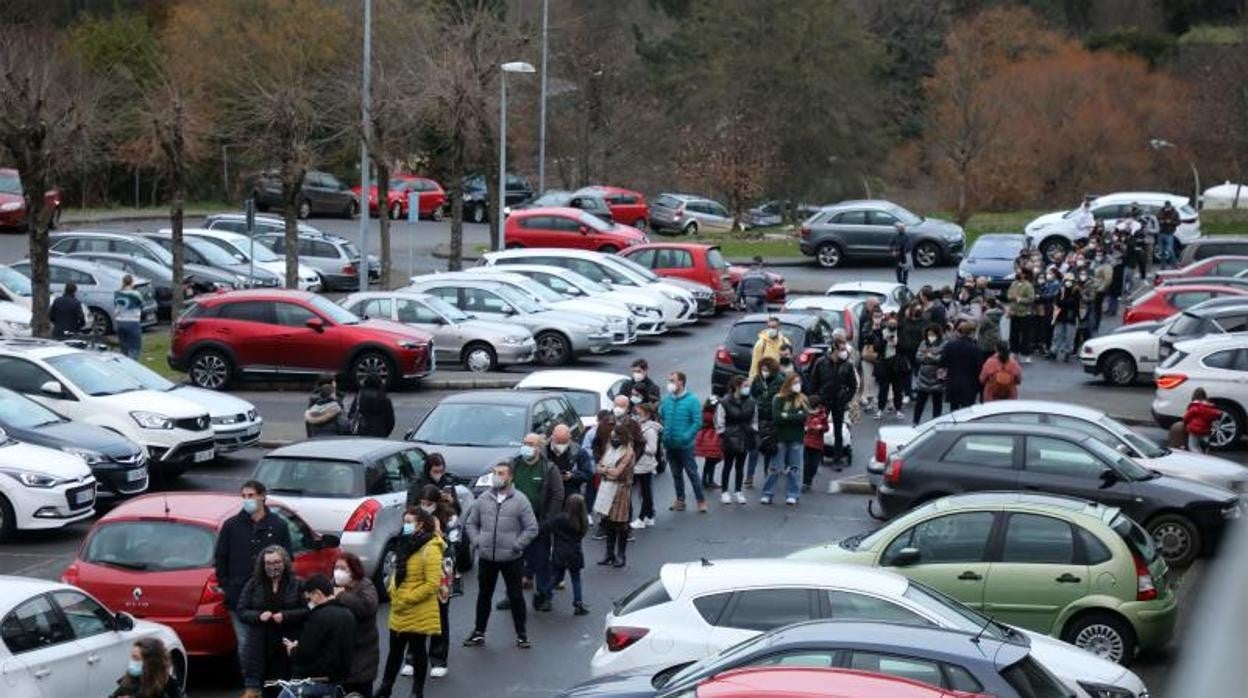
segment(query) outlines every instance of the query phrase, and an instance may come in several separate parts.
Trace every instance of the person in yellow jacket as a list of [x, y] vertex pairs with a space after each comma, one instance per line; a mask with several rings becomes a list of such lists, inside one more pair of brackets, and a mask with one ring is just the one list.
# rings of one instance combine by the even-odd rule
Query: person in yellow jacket
[[437, 518], [417, 507], [408, 507], [404, 515], [403, 529], [396, 548], [395, 572], [388, 584], [390, 598], [389, 631], [389, 648], [381, 683], [373, 698], [389, 698], [394, 682], [409, 647], [411, 663], [414, 669], [412, 697], [423, 698], [423, 688], [428, 666], [428, 648], [430, 639], [442, 632], [438, 601], [443, 579], [443, 557], [445, 545]]
[[767, 327], [759, 332], [758, 338], [753, 348], [749, 376], [751, 383], [758, 374], [761, 362], [766, 356], [779, 361], [782, 347], [787, 346], [791, 347], [790, 341], [780, 330], [780, 321], [774, 316], [767, 319]]

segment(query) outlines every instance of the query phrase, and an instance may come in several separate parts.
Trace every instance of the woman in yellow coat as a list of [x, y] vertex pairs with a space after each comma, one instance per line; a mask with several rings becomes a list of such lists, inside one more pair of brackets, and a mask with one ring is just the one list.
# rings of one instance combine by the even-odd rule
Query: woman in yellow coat
[[389, 631], [389, 648], [381, 684], [374, 698], [388, 698], [406, 652], [410, 647], [412, 665], [414, 669], [412, 697], [423, 698], [423, 688], [428, 665], [428, 648], [430, 639], [441, 632], [438, 596], [443, 576], [442, 560], [445, 546], [437, 519], [417, 507], [409, 507], [404, 514], [403, 531], [398, 541], [394, 574], [388, 585], [390, 598]]

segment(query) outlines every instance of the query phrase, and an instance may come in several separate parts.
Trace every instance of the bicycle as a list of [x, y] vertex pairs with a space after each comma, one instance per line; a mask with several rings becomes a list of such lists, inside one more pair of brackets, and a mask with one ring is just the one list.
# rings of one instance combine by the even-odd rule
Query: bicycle
[[[358, 697], [359, 693], [353, 693], [345, 696], [339, 686], [329, 683], [323, 678], [308, 678], [287, 680], [283, 679], [276, 679], [264, 682], [264, 688], [280, 687], [282, 690], [278, 698], [347, 698]], [[310, 688], [316, 688], [310, 692], [304, 692]]]

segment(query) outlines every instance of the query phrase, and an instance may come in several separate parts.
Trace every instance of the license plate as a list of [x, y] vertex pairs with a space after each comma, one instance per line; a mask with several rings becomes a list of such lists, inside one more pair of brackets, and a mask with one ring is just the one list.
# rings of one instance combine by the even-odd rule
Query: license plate
[[76, 504], [81, 505], [87, 504], [93, 501], [94, 497], [94, 491], [90, 489], [86, 489], [75, 494], [75, 500]]
[[147, 473], [145, 468], [136, 468], [138, 469], [131, 470], [127, 472], [127, 481], [132, 482], [136, 482], [145, 478]]
[[208, 450], [197, 452], [193, 455], [193, 462], [198, 463], [205, 462], [213, 459], [215, 454], [213, 449], [208, 449]]

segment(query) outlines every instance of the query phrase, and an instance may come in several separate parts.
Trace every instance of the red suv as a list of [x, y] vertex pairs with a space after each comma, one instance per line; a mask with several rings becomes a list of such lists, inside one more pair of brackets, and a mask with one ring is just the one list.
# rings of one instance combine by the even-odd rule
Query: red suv
[[635, 228], [617, 223], [610, 223], [577, 208], [548, 207], [516, 210], [507, 217], [505, 227], [505, 239], [507, 248], [554, 248], [577, 249], [613, 253], [648, 241], [645, 235]]
[[[19, 172], [11, 168], [0, 168], [0, 228], [10, 228], [23, 226], [26, 214], [26, 203]], [[59, 190], [54, 189], [46, 192], [44, 196], [45, 211], [49, 211], [51, 228], [56, 228], [59, 223], [61, 211], [61, 194]]]
[[[214, 569], [215, 540], [225, 521], [242, 510], [238, 494], [171, 492], [145, 495], [125, 502], [107, 513], [92, 526], [80, 546], [75, 559], [61, 575], [61, 581], [85, 589], [110, 608], [172, 627], [191, 655], [228, 655], [235, 650], [235, 637]], [[338, 536], [318, 534], [289, 507], [269, 497], [267, 507], [287, 523], [291, 537], [294, 571], [300, 579], [318, 573], [330, 576], [338, 554]]]
[[326, 373], [342, 374], [357, 384], [371, 373], [393, 388], [400, 379], [420, 378], [435, 370], [432, 336], [406, 325], [383, 320], [363, 319], [315, 293], [290, 290], [246, 290], [197, 296], [173, 327], [168, 364], [176, 370], [187, 371], [193, 385], [210, 389], [222, 389], [238, 378], [268, 379]]
[[622, 224], [645, 230], [648, 224], [648, 206], [643, 193], [617, 187], [597, 185], [583, 188], [577, 192], [593, 193], [602, 197], [610, 210], [614, 220]]
[[[400, 174], [391, 177], [388, 187], [386, 213], [392, 219], [402, 219], [408, 216], [410, 196], [414, 193], [420, 194], [419, 207], [419, 217], [437, 220], [441, 220], [447, 196], [440, 184], [433, 180], [409, 174]], [[377, 185], [372, 185], [369, 190], [368, 204], [370, 216], [379, 216]], [[361, 190], [357, 184], [352, 190], [358, 197]]]
[[[730, 266], [725, 260], [719, 247], [711, 244], [663, 242], [635, 246], [620, 253], [637, 263], [648, 268], [661, 277], [677, 277], [700, 283], [714, 290], [716, 294], [716, 309], [721, 310], [731, 307], [735, 298], [735, 289], [743, 268]], [[771, 283], [767, 292], [767, 303], [783, 305], [786, 294], [783, 277], [767, 272]]]

